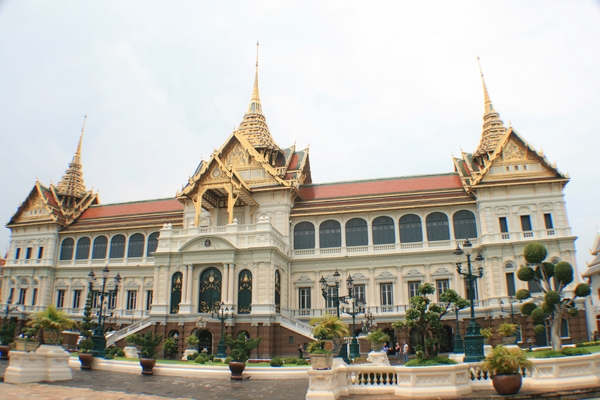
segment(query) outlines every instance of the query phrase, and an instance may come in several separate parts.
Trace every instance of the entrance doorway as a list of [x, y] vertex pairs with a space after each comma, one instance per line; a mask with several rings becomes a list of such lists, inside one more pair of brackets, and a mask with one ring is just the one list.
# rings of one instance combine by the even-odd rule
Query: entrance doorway
[[212, 344], [213, 340], [213, 336], [211, 332], [207, 330], [202, 330], [204, 331], [198, 332], [196, 333], [199, 340], [199, 344], [198, 349], [199, 352], [203, 352], [201, 351], [206, 348], [208, 352], [208, 354], [213, 354], [213, 348]]

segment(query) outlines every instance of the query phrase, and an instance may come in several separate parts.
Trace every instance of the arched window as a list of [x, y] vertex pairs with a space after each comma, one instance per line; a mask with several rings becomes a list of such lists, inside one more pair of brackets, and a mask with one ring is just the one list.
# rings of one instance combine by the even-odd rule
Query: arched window
[[561, 324], [561, 338], [570, 338], [569, 325], [567, 320], [566, 319], [562, 319]]
[[373, 239], [373, 245], [386, 244], [390, 244], [395, 243], [395, 239], [394, 222], [392, 218], [386, 216], [382, 216], [374, 219], [372, 223]]
[[328, 220], [320, 224], [319, 234], [320, 244], [320, 248], [330, 248], [341, 247], [341, 226], [339, 222], [334, 220]]
[[221, 272], [217, 269], [213, 267], [207, 269], [200, 274], [199, 312], [208, 313], [212, 312], [215, 308], [220, 306], [221, 302], [221, 289], [222, 283]]
[[123, 258], [124, 256], [125, 242], [125, 236], [121, 235], [115, 235], [111, 240], [109, 258]]
[[106, 258], [107, 249], [107, 245], [108, 241], [106, 236], [100, 236], [95, 238], [93, 244], [92, 259], [102, 259]]
[[140, 234], [141, 233], [137, 233], [132, 235], [129, 239], [128, 258], [142, 257], [144, 249], [145, 239], [144, 235]]
[[408, 214], [400, 218], [400, 243], [407, 243], [422, 242], [423, 240], [422, 224], [421, 219], [419, 216], [412, 214]]
[[238, 289], [238, 314], [248, 314], [251, 312], [252, 294], [252, 273], [247, 269], [243, 269], [239, 274], [238, 278], [239, 282]]
[[76, 260], [84, 260], [89, 258], [90, 246], [90, 238], [86, 237], [84, 237], [79, 239], [77, 243], [76, 254]]
[[360, 218], [353, 218], [346, 223], [345, 231], [346, 239], [346, 246], [364, 246], [368, 244], [368, 230], [367, 223], [364, 219]]
[[443, 213], [439, 212], [435, 212], [428, 215], [426, 219], [427, 235], [428, 241], [450, 240], [449, 229], [449, 224], [447, 215]]
[[181, 301], [182, 287], [183, 274], [180, 272], [176, 272], [178, 273], [173, 274], [172, 278], [171, 291], [171, 301], [170, 314], [177, 314], [179, 311], [179, 305]]
[[281, 281], [280, 274], [278, 270], [275, 270], [275, 303], [276, 313], [280, 313], [281, 305]]
[[294, 249], [315, 249], [315, 228], [313, 224], [309, 222], [301, 222], [294, 227]]
[[470, 211], [466, 210], [462, 210], [457, 212], [453, 215], [453, 219], [454, 235], [455, 239], [477, 238], [477, 230], [476, 226], [475, 215]]
[[146, 255], [149, 257], [151, 256], [151, 253], [155, 252], [157, 248], [158, 244], [158, 242], [159, 232], [154, 232], [148, 236], [148, 242]]
[[60, 260], [71, 260], [73, 257], [74, 240], [71, 238], [67, 238], [63, 240], [61, 245]]

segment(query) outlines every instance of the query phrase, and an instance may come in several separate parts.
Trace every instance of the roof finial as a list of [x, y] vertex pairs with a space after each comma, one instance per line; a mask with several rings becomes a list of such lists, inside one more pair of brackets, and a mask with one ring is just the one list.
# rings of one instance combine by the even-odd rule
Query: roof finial
[[258, 60], [259, 42], [257, 41], [255, 72], [254, 86], [250, 104], [248, 108], [247, 114], [262, 114], [262, 109], [259, 96], [258, 79]]
[[87, 114], [84, 117], [84, 121], [81, 132], [77, 149], [69, 166], [64, 175], [58, 184], [57, 189], [58, 194], [62, 196], [77, 198], [81, 198], [86, 190], [83, 178], [81, 159], [81, 153], [82, 141], [84, 133]]
[[[85, 114], [84, 119], [83, 125], [81, 130], [80, 137], [78, 145], [75, 156], [79, 158], [81, 155], [81, 151], [82, 141], [84, 134], [85, 127], [87, 118], [87, 114]], [[79, 162], [80, 162], [80, 160], [76, 160]]]
[[478, 66], [479, 64], [480, 73], [482, 81], [484, 93], [485, 113], [486, 114], [487, 114], [493, 111], [493, 106], [485, 83], [484, 76], [481, 66], [479, 56], [477, 56]]

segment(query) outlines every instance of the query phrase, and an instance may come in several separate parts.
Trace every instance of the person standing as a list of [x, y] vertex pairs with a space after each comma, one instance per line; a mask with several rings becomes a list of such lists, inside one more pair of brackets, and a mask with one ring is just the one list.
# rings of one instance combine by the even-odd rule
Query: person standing
[[409, 346], [404, 340], [402, 348], [402, 352], [404, 356], [404, 363], [408, 362], [408, 358]]
[[297, 350], [299, 359], [303, 359], [303, 346], [300, 344], [299, 344]]
[[396, 359], [399, 361], [401, 357], [402, 351], [402, 350], [401, 346], [399, 342], [397, 342], [394, 350], [395, 350]]

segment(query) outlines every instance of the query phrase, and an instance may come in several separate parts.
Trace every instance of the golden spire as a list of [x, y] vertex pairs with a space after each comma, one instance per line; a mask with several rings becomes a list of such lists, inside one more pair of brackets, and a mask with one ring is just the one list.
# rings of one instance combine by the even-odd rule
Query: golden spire
[[489, 95], [482, 70], [479, 57], [477, 57], [481, 76], [484, 94], [484, 114], [483, 118], [484, 122], [482, 129], [482, 135], [480, 144], [474, 155], [479, 156], [488, 153], [492, 153], [495, 149], [502, 136], [506, 133], [506, 129], [498, 113], [494, 108]]
[[258, 75], [258, 60], [259, 42], [257, 41], [255, 70], [255, 74], [254, 85], [252, 94], [251, 101], [248, 108], [247, 114], [262, 114], [262, 109], [259, 96]]
[[69, 166], [61, 180], [57, 186], [57, 193], [62, 196], [80, 198], [85, 194], [86, 190], [83, 178], [81, 159], [81, 149], [87, 115], [85, 115], [83, 124], [77, 149]]

